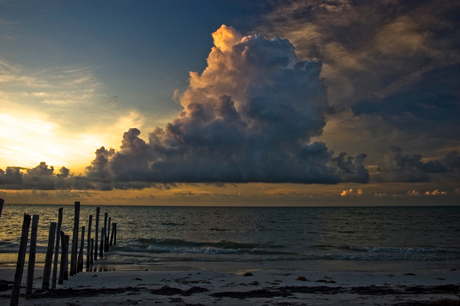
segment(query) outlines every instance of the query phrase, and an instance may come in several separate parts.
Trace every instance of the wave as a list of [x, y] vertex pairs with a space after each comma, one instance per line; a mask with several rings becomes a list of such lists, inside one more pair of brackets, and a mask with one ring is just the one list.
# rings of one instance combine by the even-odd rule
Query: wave
[[460, 249], [434, 248], [407, 248], [389, 247], [347, 246], [333, 247], [329, 245], [315, 245], [310, 248], [304, 250], [294, 249], [288, 249], [284, 245], [282, 250], [278, 249], [279, 245], [234, 242], [230, 241], [210, 242], [194, 242], [177, 239], [138, 239], [136, 244], [123, 247], [118, 251], [135, 252], [143, 253], [147, 256], [157, 256], [163, 260], [177, 260], [178, 256], [184, 259], [195, 261], [207, 260], [240, 261], [266, 261], [289, 260], [334, 260], [357, 261], [393, 261], [397, 260], [410, 261], [425, 261], [460, 260]]
[[186, 248], [207, 248], [230, 249], [246, 249], [269, 248], [286, 248], [282, 245], [278, 245], [267, 243], [263, 244], [257, 243], [249, 243], [229, 241], [224, 240], [216, 242], [195, 242], [178, 239], [163, 239], [151, 238], [149, 239], [139, 239], [135, 240], [135, 244], [139, 246], [143, 246], [147, 247], [151, 246], [155, 247], [159, 247]]
[[361, 252], [376, 253], [402, 254], [460, 254], [460, 249], [433, 248], [418, 248], [396, 247], [370, 247], [366, 246], [358, 247], [350, 246], [345, 248], [352, 250]]
[[207, 241], [203, 242], [196, 242], [177, 239], [162, 239], [153, 238], [149, 239], [136, 239], [133, 244], [130, 244], [124, 247], [126, 250], [138, 252], [159, 253], [177, 253], [200, 254], [211, 254], [215, 255], [232, 254], [272, 255], [296, 255], [297, 253], [289, 251], [279, 251], [280, 248], [284, 248], [286, 246], [267, 243], [249, 243], [230, 241], [225, 241], [211, 242]]

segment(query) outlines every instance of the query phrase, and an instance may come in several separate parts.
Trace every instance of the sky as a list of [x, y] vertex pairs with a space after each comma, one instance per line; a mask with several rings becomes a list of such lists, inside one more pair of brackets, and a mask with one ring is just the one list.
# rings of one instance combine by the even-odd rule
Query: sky
[[378, 0], [374, 1], [320, 0], [249, 1], [159, 1], [19, 1], [0, 0], [0, 196], [7, 203], [66, 203], [130, 205], [269, 205], [283, 206], [398, 205], [458, 205], [460, 198], [460, 19], [460, 2]]

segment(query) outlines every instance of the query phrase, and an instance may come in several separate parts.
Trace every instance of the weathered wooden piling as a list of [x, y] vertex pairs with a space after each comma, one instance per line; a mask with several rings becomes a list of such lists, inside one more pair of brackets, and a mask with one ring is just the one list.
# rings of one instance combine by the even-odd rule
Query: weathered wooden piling
[[113, 244], [114, 234], [115, 223], [112, 223], [112, 229], [110, 239], [110, 246], [114, 245]]
[[117, 237], [117, 223], [115, 223], [115, 232], [114, 241], [114, 245], [116, 245]]
[[95, 230], [94, 251], [94, 260], [97, 260], [98, 254], [98, 241], [99, 223], [100, 211], [100, 207], [97, 207], [96, 210], [96, 221]]
[[18, 255], [18, 259], [15, 273], [13, 287], [11, 295], [10, 306], [14, 306], [18, 305], [21, 284], [23, 271], [25, 260], [27, 245], [28, 239], [28, 235], [30, 224], [31, 218], [29, 214], [24, 214], [24, 218], [20, 243]]
[[59, 277], [58, 284], [63, 284], [63, 281], [68, 279], [68, 250], [70, 237], [67, 235], [62, 231], [61, 232], [61, 238], [62, 252], [61, 257], [60, 272]]
[[45, 258], [45, 263], [42, 282], [42, 289], [44, 290], [48, 290], [50, 285], [50, 280], [52, 263], [53, 255], [54, 244], [56, 235], [56, 231], [57, 223], [55, 222], [51, 222], [50, 225], [49, 233], [48, 244], [47, 250]]
[[76, 201], [75, 204], [74, 226], [73, 233], [72, 244], [71, 255], [71, 259], [70, 276], [72, 276], [76, 274], [77, 266], [77, 259], [78, 241], [79, 227], [80, 207], [80, 202]]
[[117, 223], [114, 223], [114, 245], [116, 245], [117, 237]]
[[105, 229], [104, 226], [101, 230], [101, 239], [100, 243], [101, 241], [100, 248], [100, 256], [101, 260], [103, 258], [104, 248], [105, 233]]
[[83, 271], [83, 256], [84, 242], [85, 228], [83, 225], [82, 230], [81, 241], [80, 248], [79, 252], [78, 259], [77, 273]]
[[0, 220], [1, 218], [2, 212], [4, 204], [4, 200], [0, 198]]
[[105, 244], [107, 243], [105, 243], [107, 239], [106, 240], [107, 234], [107, 225], [108, 219], [108, 215], [107, 211], [104, 215], [104, 239], [103, 248], [104, 252], [107, 252], [106, 246]]
[[56, 240], [54, 258], [53, 268], [52, 281], [51, 288], [54, 289], [56, 288], [57, 278], [58, 263], [59, 251], [61, 236], [61, 231], [63, 215], [63, 208], [59, 208], [58, 219], [58, 221], [56, 233]]
[[107, 233], [105, 241], [105, 252], [108, 252], [109, 250], [109, 243], [110, 231], [111, 221], [111, 217], [108, 218]]
[[86, 270], [88, 271], [90, 264], [91, 262], [92, 264], [91, 246], [91, 235], [92, 219], [92, 215], [89, 216], [88, 228], [87, 247], [86, 266]]
[[90, 265], [94, 264], [93, 263], [93, 259], [94, 247], [94, 238], [91, 238], [90, 254]]
[[33, 281], [35, 265], [36, 254], [36, 250], [37, 236], [39, 219], [39, 215], [33, 215], [32, 221], [31, 238], [30, 240], [29, 255], [28, 270], [26, 288], [26, 298], [27, 298], [32, 294], [33, 290]]

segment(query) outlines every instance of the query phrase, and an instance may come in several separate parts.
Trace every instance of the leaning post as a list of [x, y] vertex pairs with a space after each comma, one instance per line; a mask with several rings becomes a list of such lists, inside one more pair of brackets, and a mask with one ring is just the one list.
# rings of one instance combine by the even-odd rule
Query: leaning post
[[105, 252], [108, 252], [109, 250], [109, 243], [110, 231], [111, 221], [111, 217], [108, 218], [107, 230], [105, 245]]
[[54, 244], [56, 235], [56, 229], [57, 225], [56, 222], [51, 222], [50, 225], [47, 251], [45, 259], [45, 265], [43, 274], [42, 285], [42, 289], [44, 290], [48, 290], [50, 285], [50, 280], [51, 270], [53, 255]]
[[[61, 236], [61, 230], [63, 215], [63, 210], [62, 206], [59, 210], [58, 221], [56, 233], [56, 241], [54, 259], [53, 269], [52, 280], [51, 288], [54, 289], [56, 288], [57, 277], [58, 263], [59, 251]], [[62, 256], [62, 251], [61, 253], [61, 258]]]
[[106, 240], [107, 234], [106, 236], [107, 232], [107, 226], [108, 218], [108, 214], [106, 211], [104, 218], [104, 240], [103, 247], [104, 253], [107, 252], [106, 245]]
[[37, 235], [39, 219], [39, 215], [33, 215], [32, 222], [31, 236], [29, 254], [28, 272], [27, 276], [26, 291], [26, 298], [27, 298], [32, 294], [33, 290], [33, 280], [35, 267], [36, 251]]
[[19, 301], [20, 289], [26, 253], [28, 239], [28, 235], [30, 224], [31, 217], [27, 214], [24, 214], [24, 218], [20, 243], [18, 255], [18, 259], [15, 273], [13, 287], [12, 291], [11, 296], [10, 306], [17, 306]]

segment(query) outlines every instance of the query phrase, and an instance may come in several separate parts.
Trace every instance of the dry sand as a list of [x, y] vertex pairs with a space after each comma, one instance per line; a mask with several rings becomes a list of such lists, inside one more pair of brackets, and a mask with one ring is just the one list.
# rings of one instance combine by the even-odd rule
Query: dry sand
[[[191, 305], [427, 305], [431, 302], [446, 299], [453, 300], [460, 304], [460, 269], [447, 269], [435, 271], [411, 273], [407, 271], [401, 272], [382, 272], [348, 271], [342, 272], [287, 269], [240, 270], [232, 272], [217, 272], [202, 269], [184, 271], [163, 270], [137, 271], [108, 271], [84, 272], [71, 277], [55, 290], [43, 291], [36, 289], [32, 298], [26, 299], [21, 295], [19, 305]], [[13, 280], [14, 268], [0, 268], [0, 280]], [[11, 290], [0, 292], [0, 305], [9, 305]], [[41, 288], [41, 274], [38, 268], [34, 287]], [[25, 288], [21, 288], [21, 293], [25, 293]]]

